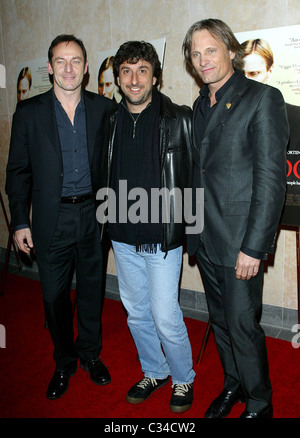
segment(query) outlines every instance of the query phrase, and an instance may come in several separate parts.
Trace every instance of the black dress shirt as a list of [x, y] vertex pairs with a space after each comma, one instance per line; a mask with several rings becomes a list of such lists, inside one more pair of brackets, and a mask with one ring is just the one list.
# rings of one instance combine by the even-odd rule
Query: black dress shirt
[[201, 88], [200, 93], [200, 100], [195, 116], [195, 134], [196, 142], [198, 146], [201, 144], [206, 127], [216, 108], [218, 103], [221, 99], [226, 91], [236, 78], [236, 73], [234, 73], [224, 85], [217, 91], [215, 96], [216, 100], [216, 105], [215, 103], [212, 107], [209, 95], [209, 88], [206, 84]]
[[62, 154], [64, 172], [62, 194], [63, 197], [87, 194], [92, 192], [89, 161], [87, 147], [86, 124], [85, 108], [82, 94], [81, 99], [76, 108], [74, 119], [74, 124], [72, 124], [64, 109], [53, 92], [55, 105], [55, 111], [59, 135]]

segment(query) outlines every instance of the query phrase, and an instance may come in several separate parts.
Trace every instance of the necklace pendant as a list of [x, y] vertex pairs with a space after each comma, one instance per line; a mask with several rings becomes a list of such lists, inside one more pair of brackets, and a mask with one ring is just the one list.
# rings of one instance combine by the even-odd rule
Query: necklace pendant
[[135, 138], [136, 125], [136, 121], [135, 120], [133, 127], [133, 138]]

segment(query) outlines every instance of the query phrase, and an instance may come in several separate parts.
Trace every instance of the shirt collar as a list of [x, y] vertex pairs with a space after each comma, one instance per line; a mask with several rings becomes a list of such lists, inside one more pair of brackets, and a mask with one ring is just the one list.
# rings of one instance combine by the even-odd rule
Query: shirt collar
[[[84, 103], [83, 89], [81, 89], [81, 97], [79, 102], [76, 108], [80, 110], [85, 108]], [[54, 87], [52, 87], [52, 95], [54, 96], [54, 100], [55, 104], [59, 104], [61, 107], [61, 103], [58, 99], [54, 91]]]
[[[217, 103], [221, 99], [229, 87], [233, 84], [236, 79], [237, 75], [235, 71], [232, 75], [226, 82], [216, 93], [216, 97]], [[204, 84], [199, 93], [202, 98], [208, 98], [209, 96], [209, 88], [207, 84]]]

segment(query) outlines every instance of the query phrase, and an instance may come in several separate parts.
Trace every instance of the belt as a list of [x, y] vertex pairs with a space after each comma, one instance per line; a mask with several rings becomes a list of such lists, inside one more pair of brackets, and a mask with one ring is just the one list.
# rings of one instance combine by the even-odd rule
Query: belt
[[77, 204], [82, 203], [88, 200], [92, 199], [92, 194], [85, 194], [87, 195], [82, 195], [65, 197], [61, 197], [61, 203], [66, 203]]

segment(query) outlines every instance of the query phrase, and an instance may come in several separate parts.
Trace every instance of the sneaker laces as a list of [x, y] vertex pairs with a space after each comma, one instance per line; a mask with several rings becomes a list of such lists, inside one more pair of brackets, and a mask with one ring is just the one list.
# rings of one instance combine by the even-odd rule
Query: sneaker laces
[[157, 384], [157, 382], [155, 378], [144, 377], [137, 385], [137, 387], [144, 389], [147, 387], [150, 382], [151, 382], [152, 386], [156, 386]]
[[174, 396], [180, 396], [184, 397], [191, 387], [191, 384], [175, 384], [171, 387], [174, 388]]

